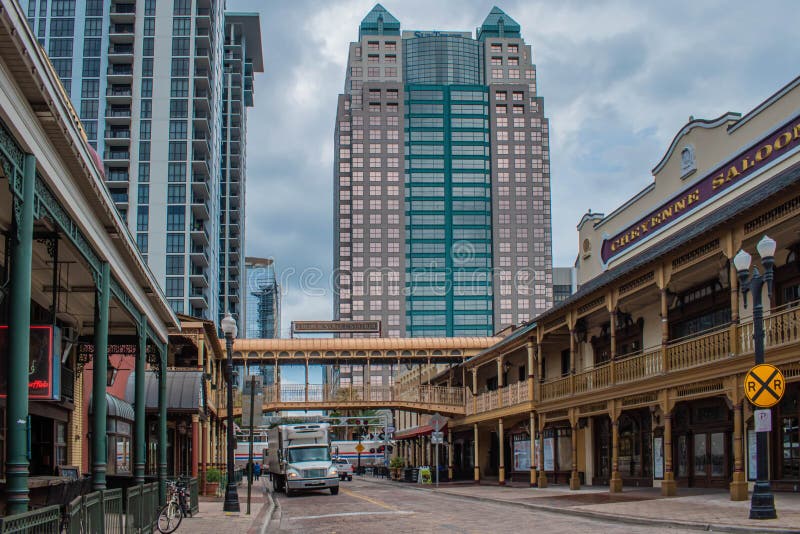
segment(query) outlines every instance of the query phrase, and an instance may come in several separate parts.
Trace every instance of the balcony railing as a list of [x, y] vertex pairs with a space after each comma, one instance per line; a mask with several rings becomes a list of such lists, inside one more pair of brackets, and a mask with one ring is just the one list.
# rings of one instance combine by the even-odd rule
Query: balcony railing
[[513, 406], [530, 400], [527, 381], [520, 381], [494, 391], [490, 391], [480, 394], [474, 399], [467, 393], [466, 404], [466, 414], [471, 415], [475, 413], [480, 413], [504, 407]]
[[[754, 323], [750, 320], [737, 325], [726, 325], [669, 342], [665, 345], [651, 348], [634, 354], [619, 356], [614, 360], [577, 373], [545, 382], [540, 387], [539, 401], [549, 401], [592, 392], [618, 385], [635, 383], [681, 371], [711, 365], [730, 358], [745, 355], [754, 351]], [[775, 348], [800, 343], [800, 307], [794, 304], [773, 310], [764, 318], [765, 348]], [[479, 412], [492, 409], [478, 397]]]

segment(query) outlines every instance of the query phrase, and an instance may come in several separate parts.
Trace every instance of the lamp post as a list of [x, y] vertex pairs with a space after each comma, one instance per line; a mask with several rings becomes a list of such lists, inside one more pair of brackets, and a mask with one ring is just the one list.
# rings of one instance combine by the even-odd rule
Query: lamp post
[[[747, 304], [747, 293], [751, 292], [753, 296], [754, 358], [756, 365], [764, 363], [764, 332], [762, 294], [763, 286], [766, 282], [768, 298], [772, 299], [772, 285], [776, 242], [765, 235], [759, 242], [756, 247], [760, 256], [764, 272], [763, 277], [755, 267], [750, 274], [751, 255], [741, 249], [732, 260], [737, 271], [745, 308]], [[750, 519], [775, 519], [777, 516], [774, 504], [774, 497], [771, 491], [768, 472], [768, 455], [767, 432], [757, 432], [756, 454], [757, 458], [757, 478], [751, 498]]]
[[234, 423], [233, 414], [233, 377], [232, 346], [233, 340], [237, 334], [237, 328], [236, 321], [228, 311], [225, 316], [221, 321], [221, 328], [225, 336], [227, 353], [226, 362], [227, 400], [227, 482], [223, 510], [225, 512], [240, 512], [240, 507], [239, 503], [236, 483], [233, 479], [234, 469], [234, 436], [233, 427]]

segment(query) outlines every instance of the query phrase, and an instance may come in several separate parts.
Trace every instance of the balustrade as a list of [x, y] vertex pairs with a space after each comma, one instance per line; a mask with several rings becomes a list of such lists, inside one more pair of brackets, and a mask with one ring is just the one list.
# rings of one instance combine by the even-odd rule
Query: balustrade
[[731, 355], [729, 330], [725, 328], [691, 338], [672, 342], [667, 347], [667, 357], [671, 371], [686, 369], [710, 363], [724, 359]]
[[663, 372], [663, 364], [660, 348], [655, 348], [645, 352], [622, 358], [615, 362], [616, 368], [616, 383], [620, 384], [632, 382], [655, 376]]

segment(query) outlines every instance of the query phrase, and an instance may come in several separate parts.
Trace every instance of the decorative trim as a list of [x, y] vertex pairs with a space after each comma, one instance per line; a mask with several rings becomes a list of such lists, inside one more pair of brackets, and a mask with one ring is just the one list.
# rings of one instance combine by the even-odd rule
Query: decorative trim
[[600, 306], [605, 304], [605, 296], [601, 296], [583, 305], [578, 308], [578, 313], [583, 314]]
[[599, 402], [593, 404], [581, 406], [579, 408], [579, 413], [582, 415], [593, 413], [605, 413], [608, 407], [606, 402]]
[[620, 286], [619, 291], [620, 295], [635, 291], [645, 285], [654, 280], [654, 271], [651, 271], [643, 275]]
[[673, 270], [679, 270], [719, 249], [720, 243], [719, 237], [700, 246], [692, 250], [673, 260], [671, 265], [672, 265]]
[[682, 398], [700, 396], [710, 393], [718, 393], [724, 391], [724, 382], [721, 380], [711, 380], [702, 382], [682, 385], [677, 387], [677, 397]]
[[648, 405], [653, 404], [658, 402], [658, 393], [652, 392], [623, 398], [621, 402], [623, 407], [633, 407], [643, 405]]
[[775, 223], [782, 219], [795, 215], [800, 209], [800, 195], [787, 201], [767, 212], [745, 223], [744, 228], [745, 235], [751, 234]]
[[696, 127], [708, 129], [712, 129], [731, 121], [737, 121], [741, 118], [741, 114], [733, 112], [729, 112], [713, 120], [702, 119], [692, 120], [688, 123], [676, 134], [667, 151], [660, 161], [652, 170], [652, 174], [658, 174], [662, 169], [673, 153], [678, 145], [678, 141]]

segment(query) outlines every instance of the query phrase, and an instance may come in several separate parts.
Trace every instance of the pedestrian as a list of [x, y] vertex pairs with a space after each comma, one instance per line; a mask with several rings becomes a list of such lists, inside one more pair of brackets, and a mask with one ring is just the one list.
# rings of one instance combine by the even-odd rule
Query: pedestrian
[[254, 476], [256, 481], [258, 481], [261, 474], [261, 467], [259, 463], [256, 463], [254, 467]]

